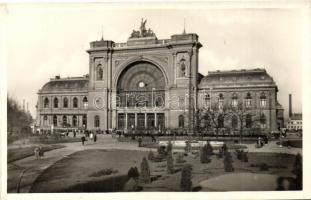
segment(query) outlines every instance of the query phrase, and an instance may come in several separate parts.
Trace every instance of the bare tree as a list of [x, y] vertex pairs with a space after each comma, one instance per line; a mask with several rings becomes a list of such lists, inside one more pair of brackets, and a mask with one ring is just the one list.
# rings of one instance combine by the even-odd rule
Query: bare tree
[[224, 128], [224, 124], [227, 117], [230, 116], [231, 111], [229, 106], [226, 105], [222, 106], [218, 106], [220, 105], [216, 103], [214, 104], [213, 104], [209, 107], [204, 107], [198, 110], [197, 115], [197, 126], [199, 126], [205, 128], [205, 130], [209, 129], [213, 129], [214, 130], [216, 135], [216, 139], [218, 140], [219, 130], [222, 128]]

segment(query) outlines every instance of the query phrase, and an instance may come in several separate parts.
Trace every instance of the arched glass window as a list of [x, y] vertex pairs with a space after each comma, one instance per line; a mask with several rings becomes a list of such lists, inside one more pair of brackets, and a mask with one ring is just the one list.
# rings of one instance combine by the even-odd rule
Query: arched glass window
[[58, 98], [55, 97], [53, 102], [54, 106], [54, 108], [58, 108], [58, 101], [59, 103]]
[[261, 128], [266, 128], [266, 116], [263, 114], [261, 114], [260, 117], [260, 124]]
[[251, 128], [252, 126], [252, 117], [249, 113], [248, 115], [247, 113], [245, 121], [246, 123], [246, 128]]
[[238, 123], [238, 119], [236, 115], [233, 115], [232, 118], [232, 127], [233, 129], [237, 129]]
[[231, 106], [233, 107], [237, 107], [238, 105], [238, 98], [236, 93], [234, 93], [231, 98]]
[[63, 106], [64, 108], [68, 108], [68, 98], [66, 96], [63, 100]]
[[251, 100], [252, 98], [250, 93], [248, 92], [245, 99], [245, 104], [246, 108], [252, 107], [251, 106]]
[[97, 80], [103, 80], [103, 69], [101, 64], [100, 63], [97, 67], [96, 72]]
[[48, 125], [48, 119], [47, 115], [44, 115], [43, 119], [43, 123], [45, 126]]
[[179, 128], [183, 128], [184, 126], [184, 116], [183, 115], [179, 115], [178, 120], [178, 126]]
[[72, 122], [73, 126], [76, 127], [77, 125], [77, 116], [75, 115], [73, 115]]
[[76, 108], [78, 107], [78, 99], [79, 98], [75, 97], [73, 99], [73, 107]]
[[218, 127], [220, 128], [224, 128], [224, 116], [223, 115], [219, 115], [217, 121], [218, 119]]
[[55, 114], [53, 117], [53, 124], [56, 128], [57, 124], [57, 116]]
[[84, 97], [83, 100], [83, 104], [84, 108], [87, 108], [88, 106], [88, 101], [87, 97]]
[[265, 93], [263, 91], [260, 95], [260, 107], [266, 107], [267, 102]]
[[44, 108], [48, 108], [49, 106], [49, 99], [46, 97], [44, 100]]
[[220, 93], [219, 96], [218, 103], [219, 109], [222, 109], [224, 105], [224, 98], [222, 93]]
[[65, 114], [63, 117], [62, 123], [65, 128], [67, 125], [67, 116]]
[[96, 127], [100, 127], [100, 118], [97, 114], [94, 118], [94, 126]]

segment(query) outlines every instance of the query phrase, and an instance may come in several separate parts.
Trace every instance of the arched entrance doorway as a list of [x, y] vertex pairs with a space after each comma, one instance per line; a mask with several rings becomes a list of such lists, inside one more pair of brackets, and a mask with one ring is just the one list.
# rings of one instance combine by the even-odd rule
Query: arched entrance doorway
[[120, 129], [155, 129], [153, 128], [162, 129], [165, 125], [165, 115], [164, 111], [165, 103], [165, 90], [166, 84], [165, 77], [161, 70], [155, 65], [149, 62], [144, 61], [140, 61], [131, 64], [124, 69], [120, 75], [117, 84], [116, 98], [117, 112], [117, 128]]

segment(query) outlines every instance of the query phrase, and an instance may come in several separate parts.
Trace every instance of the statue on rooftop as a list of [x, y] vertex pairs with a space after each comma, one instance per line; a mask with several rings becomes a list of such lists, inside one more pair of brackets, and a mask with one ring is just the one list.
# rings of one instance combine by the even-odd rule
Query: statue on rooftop
[[147, 31], [146, 27], [146, 24], [147, 20], [142, 18], [141, 23], [139, 30], [133, 30], [130, 36], [130, 40], [132, 38], [150, 37], [155, 37], [155, 35], [153, 31], [149, 28]]

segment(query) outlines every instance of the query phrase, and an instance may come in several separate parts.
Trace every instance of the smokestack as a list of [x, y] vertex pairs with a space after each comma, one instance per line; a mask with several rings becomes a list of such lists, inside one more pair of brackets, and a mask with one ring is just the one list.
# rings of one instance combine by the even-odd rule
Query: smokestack
[[289, 94], [289, 117], [293, 116], [292, 115], [292, 96], [293, 95]]
[[23, 111], [25, 111], [25, 99], [23, 99]]

